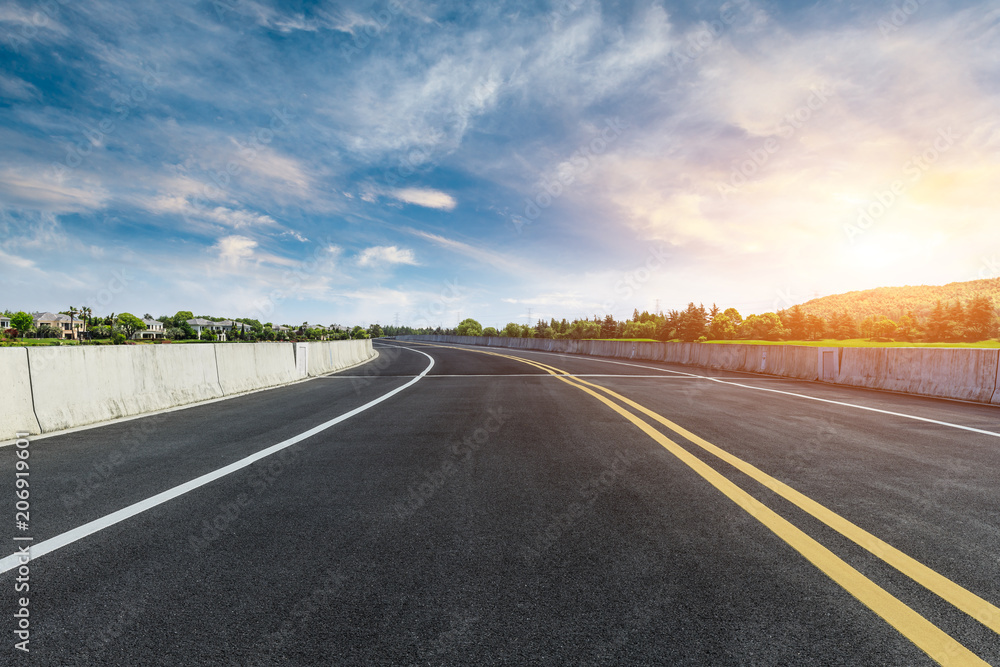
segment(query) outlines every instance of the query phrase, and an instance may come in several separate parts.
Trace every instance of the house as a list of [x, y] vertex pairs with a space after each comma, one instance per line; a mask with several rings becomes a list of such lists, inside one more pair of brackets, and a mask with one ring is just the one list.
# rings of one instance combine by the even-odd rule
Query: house
[[225, 330], [232, 330], [231, 323], [228, 329], [224, 329], [220, 326], [223, 322], [217, 322], [200, 318], [195, 318], [186, 321], [197, 334], [200, 340], [203, 331], [209, 331], [215, 333], [220, 341], [226, 341]]
[[329, 331], [327, 327], [320, 324], [315, 324], [305, 323], [301, 326], [301, 330], [306, 331], [311, 330], [315, 330], [319, 331], [320, 335], [319, 336], [320, 340], [328, 340], [329, 336]]
[[158, 320], [146, 319], [142, 319], [147, 329], [135, 332], [132, 337], [133, 340], [155, 340], [164, 338], [164, 324]]
[[10, 317], [0, 315], [0, 330], [4, 330], [12, 328], [11, 319]]
[[226, 341], [226, 333], [231, 332], [235, 329], [241, 330], [245, 330], [249, 327], [244, 323], [231, 320], [212, 321], [201, 318], [196, 318], [186, 321], [198, 335], [200, 339], [202, 331], [211, 331], [217, 335], [219, 341]]
[[78, 318], [62, 314], [56, 314], [49, 312], [32, 313], [35, 329], [43, 325], [47, 325], [60, 331], [60, 337], [66, 339], [78, 339], [80, 334], [85, 330], [85, 325], [83, 321]]

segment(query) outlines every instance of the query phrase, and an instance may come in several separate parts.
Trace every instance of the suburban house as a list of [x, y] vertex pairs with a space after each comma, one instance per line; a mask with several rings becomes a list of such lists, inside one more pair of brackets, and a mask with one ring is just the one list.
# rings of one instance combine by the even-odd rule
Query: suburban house
[[6, 330], [12, 328], [12, 326], [10, 317], [0, 315], [0, 329]]
[[148, 319], [142, 319], [147, 329], [135, 332], [132, 337], [133, 340], [154, 340], [164, 338], [164, 324], [158, 320]]
[[320, 324], [316, 324], [304, 323], [300, 329], [304, 331], [314, 329], [320, 331], [320, 340], [328, 340], [329, 336], [329, 331], [327, 327]]
[[198, 335], [200, 339], [202, 331], [210, 331], [214, 333], [220, 341], [226, 341], [226, 333], [231, 332], [235, 329], [244, 331], [249, 329], [249, 325], [231, 320], [212, 321], [201, 318], [195, 318], [186, 321]]
[[33, 313], [34, 326], [37, 328], [46, 324], [60, 331], [61, 338], [68, 339], [78, 339], [80, 333], [85, 330], [84, 322], [78, 318], [72, 318], [68, 315], [60, 314], [54, 314], [50, 312], [45, 312], [41, 313]]
[[209, 331], [215, 333], [218, 337], [220, 341], [225, 341], [225, 330], [231, 330], [231, 326], [226, 329], [221, 328], [222, 322], [217, 322], [200, 318], [195, 318], [186, 321], [200, 338], [203, 331]]

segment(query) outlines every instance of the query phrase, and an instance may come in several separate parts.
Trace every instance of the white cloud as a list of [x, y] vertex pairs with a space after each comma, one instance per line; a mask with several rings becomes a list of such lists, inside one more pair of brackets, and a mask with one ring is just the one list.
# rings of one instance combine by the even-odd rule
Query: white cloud
[[392, 246], [375, 246], [366, 249], [359, 254], [357, 262], [361, 266], [377, 266], [387, 264], [399, 264], [416, 265], [418, 264], [411, 249], [401, 249], [394, 245]]
[[22, 256], [9, 254], [0, 249], [0, 262], [6, 267], [11, 267], [15, 269], [32, 269], [36, 266], [34, 261]]
[[424, 239], [438, 246], [484, 264], [489, 265], [508, 273], [519, 274], [535, 273], [534, 269], [530, 270], [519, 262], [500, 253], [476, 247], [466, 243], [427, 232], [411, 229], [404, 229], [409, 233]]
[[97, 183], [79, 177], [72, 184], [53, 175], [22, 168], [6, 168], [0, 174], [0, 197], [8, 205], [58, 213], [79, 212], [101, 208], [109, 197], [107, 191]]
[[278, 224], [274, 219], [267, 215], [245, 210], [235, 210], [220, 206], [204, 212], [204, 216], [208, 219], [231, 228], [238, 229], [250, 227], [269, 226], [278, 226]]
[[254, 257], [254, 251], [258, 244], [255, 240], [241, 235], [234, 235], [220, 238], [214, 247], [214, 249], [223, 263], [233, 267], [237, 266]]
[[430, 208], [449, 211], [453, 210], [458, 202], [450, 195], [438, 190], [423, 188], [404, 188], [387, 191], [386, 194], [396, 199], [407, 203]]

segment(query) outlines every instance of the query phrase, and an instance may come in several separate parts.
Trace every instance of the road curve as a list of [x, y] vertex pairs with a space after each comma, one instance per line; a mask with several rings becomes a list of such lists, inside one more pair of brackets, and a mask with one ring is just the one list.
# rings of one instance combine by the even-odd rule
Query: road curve
[[[1, 664], [68, 665], [470, 665], [881, 665], [1000, 664], [1000, 422], [1000, 408], [686, 367], [530, 352], [378, 341], [379, 359], [341, 373], [221, 402], [30, 441], [30, 525], [21, 531], [15, 523], [18, 447], [0, 448], [0, 505], [10, 527], [0, 588], [7, 591]], [[30, 654], [15, 648], [18, 609], [29, 598]], [[27, 577], [17, 569], [18, 536], [35, 546]]]

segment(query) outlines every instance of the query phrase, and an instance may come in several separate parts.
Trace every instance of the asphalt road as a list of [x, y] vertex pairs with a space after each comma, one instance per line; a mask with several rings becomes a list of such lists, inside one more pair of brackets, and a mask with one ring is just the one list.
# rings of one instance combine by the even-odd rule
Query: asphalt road
[[[1000, 410], [992, 407], [669, 365], [504, 350], [464, 349], [389, 341], [376, 343], [378, 360], [332, 376], [178, 411], [30, 441], [30, 522], [26, 531], [15, 528], [16, 447], [0, 448], [0, 510], [10, 555], [31, 536], [35, 551], [26, 578], [8, 558], [0, 578], [0, 664], [67, 665], [925, 665], [942, 664], [1000, 664], [1000, 491]], [[22, 597], [28, 597], [30, 654], [15, 648]], [[280, 443], [288, 446], [242, 467], [230, 465]], [[576, 376], [564, 379], [511, 356], [548, 365]], [[742, 470], [709, 451], [714, 446], [737, 458]], [[845, 536], [831, 515], [862, 531]], [[397, 393], [335, 423], [329, 423], [398, 389]], [[927, 589], [933, 581], [946, 582], [944, 595]], [[287, 441], [324, 425], [297, 443]]]

